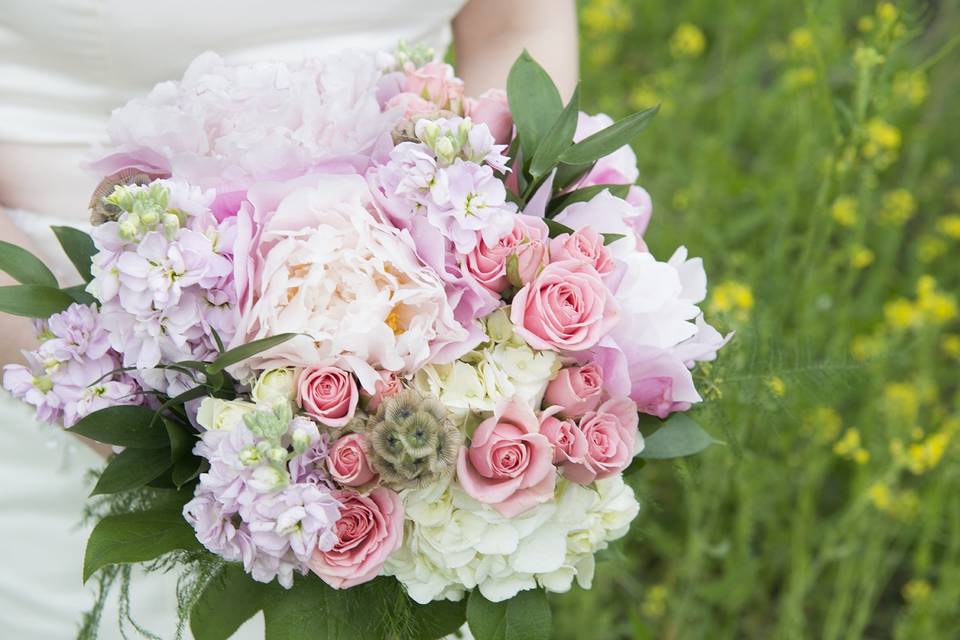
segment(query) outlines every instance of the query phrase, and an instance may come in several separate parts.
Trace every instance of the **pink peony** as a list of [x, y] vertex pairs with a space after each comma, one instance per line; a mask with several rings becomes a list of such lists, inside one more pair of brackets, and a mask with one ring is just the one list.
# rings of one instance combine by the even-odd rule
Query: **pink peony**
[[580, 260], [591, 264], [599, 274], [604, 275], [614, 270], [614, 262], [609, 250], [604, 244], [604, 237], [588, 225], [577, 230], [572, 234], [566, 233], [553, 238], [550, 242], [550, 260], [554, 262], [566, 260]]
[[507, 98], [506, 92], [501, 89], [491, 89], [486, 91], [477, 98], [467, 98], [464, 105], [465, 115], [469, 117], [475, 122], [487, 125], [497, 144], [508, 144], [512, 138], [513, 122]]
[[464, 265], [467, 272], [479, 283], [492, 292], [498, 294], [511, 287], [506, 274], [507, 261], [511, 255], [516, 255], [518, 260], [518, 271], [522, 282], [530, 282], [547, 263], [547, 252], [548, 230], [542, 219], [518, 214], [514, 220], [513, 229], [493, 245], [487, 245], [478, 234], [477, 246], [464, 257]]
[[564, 474], [573, 481], [584, 484], [622, 472], [630, 463], [634, 455], [637, 439], [639, 435], [638, 426], [639, 421], [636, 404], [630, 399], [609, 399], [595, 411], [589, 412], [580, 419], [579, 426], [586, 440], [587, 446], [582, 462], [573, 462], [562, 467]]
[[558, 405], [562, 414], [568, 417], [577, 417], [595, 409], [600, 402], [603, 388], [603, 375], [601, 369], [596, 363], [591, 362], [583, 366], [562, 369], [548, 385], [545, 396], [545, 402], [549, 405]]
[[325, 582], [335, 589], [349, 588], [373, 580], [379, 573], [388, 556], [401, 546], [403, 533], [403, 512], [402, 503], [398, 495], [389, 489], [378, 487], [367, 496], [350, 491], [337, 491], [332, 494], [341, 503], [340, 517], [336, 524], [337, 541], [331, 549], [326, 551], [315, 549], [308, 567]]
[[567, 419], [561, 420], [555, 416], [561, 408], [555, 406], [545, 410], [541, 416], [540, 431], [550, 442], [553, 446], [553, 464], [558, 465], [568, 462], [582, 462], [587, 450], [587, 442], [583, 433], [574, 421]]
[[366, 438], [362, 434], [350, 433], [339, 438], [332, 445], [326, 459], [327, 468], [332, 478], [341, 485], [352, 487], [359, 487], [372, 481], [377, 475], [372, 469], [366, 456]]
[[577, 261], [569, 260], [549, 264], [535, 280], [522, 288], [516, 295], [512, 303], [511, 318], [516, 331], [535, 349], [579, 351], [591, 348], [619, 322], [619, 305], [593, 266]]
[[340, 368], [329, 366], [327, 367], [308, 367], [301, 372], [297, 385], [297, 404], [307, 413], [329, 427], [343, 427], [353, 418], [359, 398], [357, 384], [352, 374]]
[[469, 448], [460, 447], [457, 468], [457, 478], [467, 494], [479, 501], [491, 505], [505, 517], [513, 517], [536, 505], [552, 499], [556, 480], [552, 446], [546, 436], [539, 432], [539, 423], [533, 411], [526, 403], [513, 400], [497, 411], [494, 416], [483, 421], [473, 434]]

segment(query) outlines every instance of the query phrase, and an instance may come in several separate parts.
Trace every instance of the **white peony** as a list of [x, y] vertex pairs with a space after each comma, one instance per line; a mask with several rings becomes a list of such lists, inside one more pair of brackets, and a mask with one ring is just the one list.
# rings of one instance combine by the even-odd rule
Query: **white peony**
[[593, 578], [594, 554], [625, 533], [640, 509], [631, 490], [618, 475], [587, 487], [564, 481], [558, 483], [556, 500], [536, 507], [516, 518], [505, 518], [493, 509], [470, 498], [456, 485], [407, 491], [402, 494], [407, 518], [404, 545], [388, 559], [385, 571], [402, 582], [413, 599], [421, 603], [441, 599], [458, 600], [475, 587], [490, 601], [504, 601], [524, 590], [542, 587], [550, 591], [561, 592], [568, 590], [575, 579], [587, 587]]

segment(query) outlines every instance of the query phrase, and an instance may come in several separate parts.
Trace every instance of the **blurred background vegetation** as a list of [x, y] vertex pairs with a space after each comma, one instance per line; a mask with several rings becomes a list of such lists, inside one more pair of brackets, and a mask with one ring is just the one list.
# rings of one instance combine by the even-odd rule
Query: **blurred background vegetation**
[[960, 390], [960, 323], [957, 297], [960, 267], [960, 2], [871, 3], [848, 0], [783, 0], [655, 2], [650, 0], [581, 0], [582, 72], [589, 110], [618, 116], [660, 102], [662, 112], [636, 142], [642, 184], [654, 196], [654, 217], [646, 240], [662, 259], [680, 242], [705, 259], [712, 282], [706, 309], [712, 322], [739, 333], [698, 383], [710, 400], [692, 414], [726, 444], [693, 459], [649, 465], [630, 478], [644, 507], [630, 534], [605, 556], [592, 589], [554, 598], [555, 637], [572, 639], [665, 638], [960, 638]]

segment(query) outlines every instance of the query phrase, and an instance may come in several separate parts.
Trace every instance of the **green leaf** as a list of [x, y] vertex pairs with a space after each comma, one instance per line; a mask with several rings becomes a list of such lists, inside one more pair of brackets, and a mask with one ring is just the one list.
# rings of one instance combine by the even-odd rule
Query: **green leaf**
[[195, 434], [188, 430], [184, 426], [164, 417], [163, 422], [167, 432], [169, 440], [170, 454], [170, 462], [173, 463], [190, 453], [195, 442]]
[[28, 284], [0, 287], [0, 312], [21, 316], [44, 319], [69, 307], [74, 301], [70, 295], [54, 287]]
[[578, 84], [569, 102], [560, 115], [543, 137], [536, 149], [530, 164], [530, 173], [536, 179], [550, 172], [557, 163], [560, 156], [566, 149], [572, 145], [579, 112], [579, 102], [580, 88]]
[[171, 479], [175, 487], [179, 489], [197, 478], [205, 469], [205, 459], [193, 455], [189, 455], [179, 459], [175, 462], [171, 471]]
[[256, 340], [229, 350], [223, 353], [212, 362], [207, 365], [206, 369], [208, 373], [213, 374], [217, 373], [230, 366], [285, 342], [300, 334], [296, 333], [285, 333]]
[[191, 609], [190, 618], [190, 630], [196, 640], [227, 640], [245, 622], [262, 609], [263, 594], [268, 587], [255, 581], [244, 572], [241, 564], [228, 564], [212, 579]]
[[503, 602], [493, 603], [485, 598], [476, 588], [470, 595], [467, 607], [467, 619], [470, 630], [477, 640], [548, 640], [551, 636], [552, 616], [549, 603], [542, 590], [521, 591], [515, 597]]
[[169, 447], [155, 449], [128, 448], [111, 458], [101, 475], [91, 495], [112, 494], [142, 487], [162, 475], [171, 465]]
[[571, 164], [579, 164], [592, 162], [610, 154], [631, 141], [640, 131], [646, 127], [659, 110], [659, 106], [655, 106], [633, 114], [613, 124], [569, 147], [560, 157], [563, 162]]
[[182, 516], [182, 505], [192, 496], [192, 492], [169, 492], [172, 494], [168, 504], [154, 509], [105, 517], [97, 523], [88, 539], [85, 552], [83, 571], [84, 583], [97, 570], [110, 564], [123, 564], [149, 561], [175, 549], [192, 550], [201, 548], [193, 530]]
[[77, 286], [67, 287], [62, 289], [63, 292], [70, 296], [73, 301], [79, 304], [87, 305], [97, 303], [96, 299], [88, 292], [86, 290], [86, 285], [75, 285]]
[[516, 253], [514, 253], [507, 257], [506, 266], [506, 276], [509, 283], [514, 287], [519, 288], [523, 287], [523, 283], [519, 271], [519, 258]]
[[507, 81], [507, 91], [509, 107], [520, 139], [521, 148], [525, 158], [531, 159], [550, 125], [557, 120], [563, 108], [561, 97], [557, 88], [544, 69], [524, 50], [511, 67]]
[[[412, 602], [395, 579], [384, 577], [346, 590], [336, 590], [328, 586], [313, 574], [304, 578], [297, 578], [291, 591], [275, 588], [266, 593], [263, 604], [267, 640], [303, 640], [306, 636], [313, 640], [359, 640], [394, 637], [398, 629], [404, 630], [402, 637], [411, 640], [434, 640], [457, 630], [464, 621], [464, 603], [439, 602], [426, 605], [418, 605]], [[310, 630], [308, 636], [303, 635], [306, 629]]]
[[615, 233], [604, 233], [602, 234], [604, 246], [609, 245], [618, 240], [627, 236], [625, 234]]
[[161, 448], [169, 445], [169, 435], [160, 421], [154, 422], [154, 411], [140, 406], [128, 406], [122, 405], [101, 409], [86, 416], [76, 423], [69, 431], [102, 443], [127, 447], [146, 448]]
[[574, 234], [574, 229], [548, 218], [543, 220], [548, 228], [549, 237], [553, 238], [563, 234]]
[[712, 444], [723, 444], [707, 433], [696, 423], [684, 413], [676, 413], [663, 423], [662, 427], [649, 436], [645, 438], [643, 450], [639, 453], [637, 457], [648, 459], [667, 459], [687, 456], [695, 454], [705, 449]]
[[91, 268], [91, 261], [97, 250], [91, 237], [82, 230], [68, 226], [53, 226], [52, 229], [65, 253], [86, 283], [92, 280]]
[[15, 280], [26, 285], [34, 285], [57, 288], [58, 284], [55, 276], [41, 260], [28, 251], [14, 244], [4, 241], [0, 241], [0, 271], [4, 271]]
[[609, 190], [613, 196], [621, 198], [626, 198], [629, 192], [630, 185], [612, 184], [601, 184], [580, 188], [565, 194], [559, 195], [553, 198], [548, 206], [548, 215], [552, 217], [570, 205], [580, 202], [585, 202], [591, 200], [597, 195], [605, 190]]
[[594, 167], [595, 162], [579, 164], [569, 164], [561, 161], [557, 168], [553, 184], [554, 191], [563, 191], [576, 183], [584, 177]]

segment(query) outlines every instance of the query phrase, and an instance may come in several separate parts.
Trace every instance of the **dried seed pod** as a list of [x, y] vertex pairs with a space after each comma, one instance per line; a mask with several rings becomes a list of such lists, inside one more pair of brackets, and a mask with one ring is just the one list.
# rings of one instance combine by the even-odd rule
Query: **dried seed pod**
[[364, 430], [368, 436], [370, 461], [381, 477], [384, 483], [398, 489], [408, 487], [422, 486], [447, 475], [453, 471], [462, 438], [460, 431], [450, 420], [445, 407], [435, 399], [426, 397], [413, 390], [406, 390], [384, 400], [376, 415], [369, 419]]
[[152, 175], [135, 168], [126, 168], [104, 178], [98, 185], [94, 191], [89, 202], [90, 219], [92, 226], [97, 226], [106, 222], [115, 220], [123, 213], [121, 209], [115, 205], [106, 201], [105, 198], [113, 193], [115, 187], [127, 185], [146, 185], [161, 176]]

